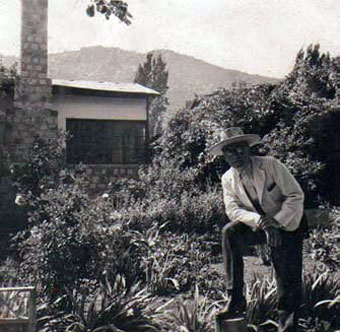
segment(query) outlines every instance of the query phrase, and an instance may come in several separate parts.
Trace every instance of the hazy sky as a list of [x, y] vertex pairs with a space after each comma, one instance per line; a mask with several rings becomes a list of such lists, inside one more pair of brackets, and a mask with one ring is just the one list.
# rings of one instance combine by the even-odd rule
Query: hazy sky
[[[320, 43], [322, 51], [329, 51], [333, 56], [340, 55], [340, 0], [128, 0], [130, 11], [134, 16], [132, 26], [126, 26], [114, 19], [108, 21], [98, 15], [94, 18], [88, 18], [85, 13], [87, 0], [49, 0], [49, 49], [51, 53], [69, 50], [76, 50], [86, 46], [99, 45], [115, 47], [142, 52], [146, 52], [155, 49], [169, 49], [201, 59], [226, 68], [244, 71], [249, 73], [277, 77], [282, 77], [289, 72], [299, 49], [313, 43]], [[20, 0], [0, 0], [0, 53], [7, 55], [18, 55], [20, 43]]]

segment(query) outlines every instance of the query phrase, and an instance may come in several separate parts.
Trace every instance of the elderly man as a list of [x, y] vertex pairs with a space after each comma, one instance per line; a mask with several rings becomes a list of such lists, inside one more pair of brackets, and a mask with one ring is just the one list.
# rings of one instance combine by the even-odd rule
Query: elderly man
[[303, 212], [304, 195], [298, 183], [286, 167], [276, 159], [272, 157], [251, 156], [250, 147], [260, 142], [260, 136], [252, 134], [244, 134], [240, 127], [226, 129], [220, 142], [216, 144], [209, 150], [212, 155], [223, 155], [227, 162], [231, 167], [222, 177], [223, 196], [227, 215], [230, 221], [224, 227], [222, 233], [222, 250], [227, 282], [227, 290], [229, 298], [229, 302], [226, 308], [218, 314], [217, 319], [223, 319], [234, 318], [244, 314], [246, 310], [246, 300], [243, 292], [244, 282], [243, 248], [248, 245], [262, 244], [267, 243], [270, 249], [270, 256], [276, 275], [280, 332], [291, 332], [296, 331], [297, 319], [297, 313], [301, 300], [302, 258], [303, 227], [305, 223]]

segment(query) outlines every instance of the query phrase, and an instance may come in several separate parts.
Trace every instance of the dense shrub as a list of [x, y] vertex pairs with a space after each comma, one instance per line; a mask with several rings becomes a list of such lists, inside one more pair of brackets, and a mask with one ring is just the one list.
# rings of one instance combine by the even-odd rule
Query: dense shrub
[[208, 153], [208, 147], [218, 140], [219, 132], [230, 126], [242, 126], [246, 132], [256, 133], [264, 136], [263, 143], [255, 153], [269, 153], [277, 157], [285, 163], [300, 182], [307, 195], [307, 204], [312, 207], [324, 200], [330, 200], [334, 203], [340, 202], [339, 184], [340, 178], [335, 170], [340, 160], [338, 141], [340, 117], [335, 109], [337, 105], [336, 92], [339, 88], [340, 66], [339, 58], [331, 58], [328, 54], [320, 54], [318, 45], [299, 52], [292, 72], [282, 81], [274, 85], [267, 84], [251, 86], [239, 85], [230, 90], [219, 90], [208, 95], [198, 97], [185, 109], [179, 110], [169, 122], [168, 126], [162, 136], [155, 144], [155, 153], [160, 161], [177, 160], [181, 170], [190, 168], [195, 176], [195, 182], [203, 186], [207, 183], [218, 182], [221, 175], [228, 167], [220, 157], [212, 158]]
[[[20, 243], [21, 267], [25, 277], [32, 277], [34, 282], [40, 282], [45, 287], [45, 291], [52, 296], [58, 295], [64, 291], [64, 287], [80, 287], [84, 279], [94, 280], [99, 284], [105, 276], [110, 280], [120, 273], [126, 277], [128, 286], [135, 282], [140, 273], [138, 248], [133, 245], [135, 234], [129, 231], [126, 226], [109, 222], [110, 215], [109, 208], [105, 209], [105, 204], [95, 204], [80, 190], [72, 186], [62, 186], [56, 190], [51, 190], [43, 196], [43, 202], [34, 200], [37, 210], [31, 211], [30, 215], [31, 227], [21, 235], [23, 239]], [[37, 221], [34, 217], [40, 218]]]
[[254, 121], [259, 122], [255, 119], [253, 109], [263, 109], [266, 97], [273, 88], [272, 86], [257, 86], [249, 87], [242, 85], [234, 87], [232, 90], [221, 89], [212, 94], [196, 99], [189, 108], [180, 110], [176, 114], [169, 122], [168, 126], [162, 136], [155, 144], [155, 152], [158, 157], [156, 160], [166, 161], [171, 160], [178, 160], [180, 170], [190, 168], [194, 174], [196, 183], [201, 185], [211, 181], [215, 182], [219, 180], [219, 176], [228, 168], [222, 158], [212, 158], [208, 153], [208, 147], [219, 139], [219, 133], [225, 128], [232, 126], [240, 125], [244, 127], [248, 127], [252, 126], [256, 133], [261, 133], [262, 129], [266, 124], [256, 126]]
[[338, 271], [340, 264], [340, 213], [339, 208], [333, 208], [330, 219], [330, 223], [327, 225], [320, 226], [316, 229], [312, 230], [306, 244], [306, 249], [313, 259], [317, 261], [319, 265], [319, 269], [322, 271], [327, 270], [334, 271]]
[[[294, 70], [285, 80], [274, 85], [236, 86], [230, 91], [222, 89], [207, 96], [199, 97], [186, 109], [180, 110], [169, 122], [169, 126], [154, 145], [152, 163], [141, 168], [139, 180], [123, 180], [110, 184], [104, 195], [97, 198], [89, 197], [84, 186], [87, 182], [84, 165], [69, 167], [65, 162], [62, 136], [59, 141], [47, 141], [37, 137], [26, 163], [12, 166], [12, 175], [19, 193], [17, 203], [23, 206], [29, 218], [28, 228], [17, 236], [20, 262], [20, 276], [39, 285], [39, 299], [47, 306], [51, 305], [52, 311], [43, 311], [47, 316], [54, 317], [45, 327], [50, 330], [71, 327], [80, 331], [98, 328], [109, 311], [118, 307], [117, 316], [123, 318], [124, 325], [115, 324], [111, 319], [105, 321], [129, 332], [134, 327], [126, 322], [133, 313], [143, 329], [150, 321], [144, 320], [146, 312], [138, 306], [139, 300], [132, 296], [130, 290], [135, 290], [144, 299], [144, 285], [151, 293], [164, 295], [193, 290], [196, 283], [211, 299], [220, 300], [223, 292], [223, 282], [217, 273], [210, 273], [210, 263], [220, 262], [220, 237], [220, 229], [226, 220], [219, 183], [221, 175], [228, 167], [222, 158], [211, 157], [208, 153], [209, 146], [218, 140], [219, 132], [230, 126], [242, 126], [246, 131], [264, 135], [263, 145], [253, 152], [263, 154], [270, 152], [285, 162], [304, 187], [310, 205], [329, 198], [330, 191], [337, 200], [338, 189], [325, 174], [331, 173], [335, 185], [340, 178], [331, 169], [340, 159], [329, 157], [336, 148], [338, 113], [331, 108], [335, 105], [336, 84], [339, 72], [338, 60], [319, 54], [318, 46], [299, 53]], [[263, 323], [265, 310], [271, 310], [274, 291], [271, 283], [264, 284], [259, 281], [253, 288], [251, 315], [254, 327]], [[334, 228], [312, 238], [310, 247], [323, 258], [337, 262], [339, 253], [333, 250], [338, 230]], [[97, 300], [107, 295], [105, 288], [117, 283], [117, 278], [123, 280], [125, 289], [122, 293], [113, 292], [107, 307], [93, 314], [99, 323], [84, 318]], [[181, 323], [189, 309], [197, 314], [198, 306], [180, 306], [173, 322]], [[197, 323], [203, 332], [208, 327], [201, 319], [205, 315], [185, 321], [185, 329]], [[315, 295], [308, 310], [314, 309], [321, 296]], [[311, 294], [321, 281], [311, 279]], [[335, 327], [338, 323], [332, 312], [328, 318]], [[333, 298], [337, 295], [332, 289], [327, 294]], [[81, 313], [76, 309], [79, 303], [85, 311]], [[127, 307], [129, 301], [137, 306]], [[95, 293], [100, 288], [105, 294]], [[314, 318], [320, 319], [318, 312]]]
[[135, 233], [129, 231], [126, 226], [118, 223], [119, 216], [113, 214], [112, 204], [104, 198], [94, 199], [88, 195], [83, 184], [86, 180], [84, 176], [84, 167], [80, 165], [73, 168], [65, 166], [63, 155], [63, 140], [54, 141], [37, 138], [34, 144], [27, 162], [13, 167], [12, 172], [15, 186], [21, 191], [17, 198], [17, 203], [26, 209], [29, 223], [27, 228], [16, 236], [22, 276], [28, 281], [40, 284], [45, 294], [53, 298], [65, 292], [65, 287], [79, 288], [85, 280], [94, 280], [97, 285], [102, 282], [104, 277], [110, 280], [115, 278], [118, 273], [123, 274], [129, 286], [134, 283], [140, 274], [138, 248], [133, 246]]

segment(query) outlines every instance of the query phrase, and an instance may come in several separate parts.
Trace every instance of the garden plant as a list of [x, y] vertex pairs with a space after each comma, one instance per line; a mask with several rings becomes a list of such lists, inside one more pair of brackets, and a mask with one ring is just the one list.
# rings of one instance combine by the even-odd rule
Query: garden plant
[[[90, 193], [86, 165], [68, 165], [65, 161], [64, 141], [69, 138], [62, 134], [57, 140], [46, 140], [37, 136], [26, 163], [13, 165], [10, 170], [13, 183], [18, 192], [17, 201], [27, 218], [27, 227], [13, 238], [16, 255], [12, 261], [16, 273], [7, 275], [17, 284], [35, 284], [38, 292], [38, 327], [40, 331], [84, 331], [146, 332], [150, 331], [177, 332], [213, 332], [213, 318], [216, 311], [226, 303], [222, 273], [213, 267], [221, 264], [220, 233], [226, 219], [219, 182], [222, 174], [228, 167], [222, 159], [209, 156], [207, 148], [217, 140], [219, 131], [230, 126], [241, 126], [248, 132], [260, 134], [264, 140], [255, 152], [259, 154], [271, 154], [284, 161], [305, 189], [307, 207], [317, 208], [321, 205], [332, 208], [330, 223], [312, 231], [309, 239], [305, 240], [305, 257], [315, 261], [314, 268], [307, 268], [304, 273], [304, 304], [301, 310], [300, 328], [304, 331], [335, 331], [340, 329], [339, 277], [337, 273], [340, 261], [339, 213], [340, 193], [335, 187], [339, 178], [333, 170], [340, 160], [338, 155], [333, 155], [340, 120], [337, 109], [337, 95], [340, 70], [340, 60], [319, 52], [319, 46], [312, 46], [298, 53], [293, 71], [279, 83], [248, 86], [240, 83], [229, 90], [221, 89], [204, 96], [199, 96], [173, 116], [159, 138], [153, 142], [150, 151], [151, 163], [140, 168], [138, 180], [124, 179], [109, 184], [103, 193]], [[275, 309], [275, 284], [272, 277], [255, 274], [247, 284], [249, 330], [255, 331], [275, 331], [277, 319]]]

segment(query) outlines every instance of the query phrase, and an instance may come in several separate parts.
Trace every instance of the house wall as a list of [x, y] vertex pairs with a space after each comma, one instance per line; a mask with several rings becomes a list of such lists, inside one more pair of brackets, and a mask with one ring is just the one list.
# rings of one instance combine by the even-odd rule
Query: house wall
[[[58, 110], [58, 130], [66, 130], [66, 119], [85, 119], [108, 120], [130, 120], [147, 121], [147, 103], [146, 98], [119, 97], [113, 96], [99, 96], [77, 95], [54, 95], [52, 103], [54, 108]], [[118, 165], [87, 165], [86, 169], [86, 173], [89, 180], [88, 187], [91, 193], [99, 193], [104, 191], [110, 182], [114, 182], [120, 178], [137, 178], [139, 165]]]
[[53, 97], [53, 108], [58, 109], [58, 128], [62, 130], [66, 129], [66, 118], [79, 119], [115, 120], [140, 120], [147, 121], [146, 106], [146, 98], [130, 98], [114, 97], [90, 96], [68, 95], [58, 95]]

